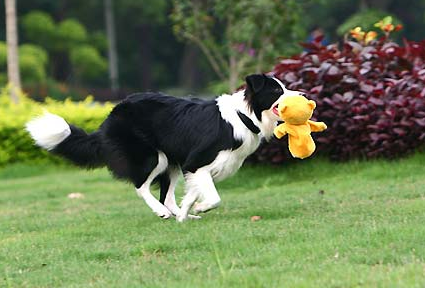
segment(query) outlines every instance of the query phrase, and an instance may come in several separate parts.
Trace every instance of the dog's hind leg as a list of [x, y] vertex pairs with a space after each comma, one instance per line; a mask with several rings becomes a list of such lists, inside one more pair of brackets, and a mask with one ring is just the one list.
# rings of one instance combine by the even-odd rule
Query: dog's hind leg
[[166, 156], [162, 152], [158, 152], [158, 162], [155, 168], [151, 171], [149, 175], [146, 179], [140, 186], [136, 184], [136, 191], [138, 196], [144, 199], [146, 203], [152, 210], [156, 214], [162, 218], [166, 219], [171, 217], [172, 213], [161, 203], [152, 195], [150, 191], [150, 187], [153, 181], [156, 177], [162, 173], [167, 169], [168, 163]]
[[175, 190], [178, 180], [179, 174], [179, 170], [171, 166], [170, 168], [165, 174], [160, 176], [160, 202], [166, 206], [174, 215], [177, 215], [180, 210], [176, 203], [175, 196]]
[[[175, 199], [175, 190], [180, 174], [180, 170], [176, 167], [170, 167], [167, 172], [160, 176], [160, 202], [162, 203], [176, 216], [180, 214], [182, 210], [178, 206]], [[188, 215], [188, 218], [193, 219], [199, 219], [202, 217], [193, 215]]]

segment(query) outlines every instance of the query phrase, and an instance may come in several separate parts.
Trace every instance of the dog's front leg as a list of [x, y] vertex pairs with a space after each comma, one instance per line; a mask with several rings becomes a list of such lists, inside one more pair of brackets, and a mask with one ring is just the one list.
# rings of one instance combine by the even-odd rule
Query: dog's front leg
[[176, 216], [177, 221], [182, 222], [188, 218], [188, 214], [195, 201], [199, 199], [201, 202], [195, 206], [195, 212], [205, 212], [212, 209], [217, 207], [220, 202], [220, 198], [214, 185], [213, 180], [209, 171], [202, 169], [198, 169], [196, 172], [192, 173], [189, 172], [185, 174], [186, 186], [186, 193], [181, 203], [180, 214]]
[[199, 190], [198, 202], [194, 204], [193, 210], [194, 214], [203, 213], [216, 208], [220, 205], [221, 199], [216, 188], [210, 173], [203, 176], [202, 181], [202, 189]]

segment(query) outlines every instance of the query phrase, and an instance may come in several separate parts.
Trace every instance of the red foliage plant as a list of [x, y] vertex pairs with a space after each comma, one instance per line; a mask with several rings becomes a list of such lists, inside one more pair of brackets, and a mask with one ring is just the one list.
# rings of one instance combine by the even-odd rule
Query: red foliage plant
[[[325, 132], [313, 134], [317, 147], [316, 153], [328, 155], [335, 160], [344, 160], [352, 158], [366, 158], [383, 157], [390, 158], [402, 156], [417, 149], [423, 144], [425, 137], [425, 41], [413, 42], [405, 40], [402, 46], [385, 38], [376, 41], [372, 41], [366, 45], [347, 40], [340, 46], [336, 44], [326, 46], [320, 45], [321, 39], [317, 39], [311, 43], [302, 44], [306, 51], [288, 59], [281, 59], [270, 74], [282, 80], [289, 89], [305, 91], [309, 98], [315, 100], [317, 105], [314, 115], [315, 120], [324, 121], [329, 126]], [[275, 140], [263, 145], [255, 155], [256, 160], [275, 163], [279, 163], [288, 159], [287, 142]]]

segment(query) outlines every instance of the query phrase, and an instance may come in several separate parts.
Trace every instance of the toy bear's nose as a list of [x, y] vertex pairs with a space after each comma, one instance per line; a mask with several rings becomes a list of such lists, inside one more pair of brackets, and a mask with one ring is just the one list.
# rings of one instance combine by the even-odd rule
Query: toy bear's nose
[[299, 95], [305, 97], [307, 96], [307, 94], [303, 92], [300, 92]]

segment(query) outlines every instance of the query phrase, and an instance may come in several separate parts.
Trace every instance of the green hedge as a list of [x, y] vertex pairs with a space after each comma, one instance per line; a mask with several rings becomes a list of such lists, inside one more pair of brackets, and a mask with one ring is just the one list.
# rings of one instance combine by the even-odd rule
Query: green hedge
[[43, 113], [43, 109], [67, 119], [66, 121], [84, 129], [88, 132], [95, 131], [111, 110], [113, 106], [111, 103], [102, 104], [94, 102], [92, 97], [87, 97], [86, 100], [79, 102], [73, 102], [69, 100], [62, 102], [57, 101], [47, 98], [45, 103], [38, 103], [20, 94], [20, 104], [15, 104], [10, 101], [9, 89], [5, 88], [0, 91], [0, 167], [10, 163], [26, 161], [43, 161], [56, 162], [61, 161], [57, 158], [52, 156], [35, 145], [33, 141], [24, 128], [26, 122], [32, 118]]

